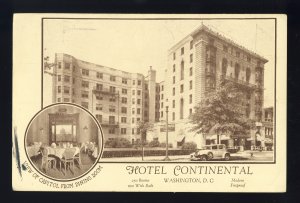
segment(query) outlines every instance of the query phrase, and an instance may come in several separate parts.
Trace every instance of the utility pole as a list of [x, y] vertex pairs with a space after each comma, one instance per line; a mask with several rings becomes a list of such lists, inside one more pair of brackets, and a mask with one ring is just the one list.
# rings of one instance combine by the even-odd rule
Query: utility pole
[[165, 161], [170, 161], [170, 158], [168, 156], [168, 114], [169, 110], [168, 112], [168, 106], [166, 106], [166, 157], [162, 160]]

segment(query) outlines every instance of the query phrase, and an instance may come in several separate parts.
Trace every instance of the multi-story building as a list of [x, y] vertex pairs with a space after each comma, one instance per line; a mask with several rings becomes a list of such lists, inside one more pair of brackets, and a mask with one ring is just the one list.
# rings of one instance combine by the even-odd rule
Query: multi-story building
[[83, 61], [66, 54], [56, 54], [55, 59], [55, 66], [53, 72], [53, 103], [60, 102], [70, 102], [78, 104], [89, 110], [100, 122], [104, 132], [106, 140], [118, 137], [123, 137], [133, 142], [141, 138], [137, 127], [138, 121], [145, 121], [154, 122], [159, 120], [159, 85], [156, 81], [156, 71], [150, 67], [147, 76], [137, 73], [131, 73], [99, 65]]
[[[257, 121], [257, 130], [252, 130], [250, 135], [242, 135], [235, 137], [231, 136], [221, 135], [221, 142], [229, 146], [244, 146], [249, 149], [251, 145], [255, 145], [254, 138], [257, 134], [264, 134], [260, 128], [262, 120], [262, 116], [264, 92], [264, 65], [268, 60], [210, 29], [202, 24], [201, 26], [176, 44], [168, 51], [168, 66], [165, 72], [165, 80], [161, 83], [160, 94], [160, 120], [166, 120], [165, 106], [169, 106], [169, 123], [174, 124], [176, 129], [172, 132], [169, 132], [169, 140], [176, 146], [180, 145], [186, 141], [195, 141], [198, 145], [202, 145], [216, 142], [216, 135], [204, 135], [195, 133], [190, 131], [189, 117], [193, 112], [195, 106], [217, 88], [222, 80], [232, 81], [240, 85], [244, 92], [245, 98], [241, 102], [244, 108], [244, 115]], [[164, 135], [160, 138], [164, 141]]]
[[265, 137], [265, 145], [268, 150], [273, 149], [274, 142], [273, 125], [274, 127], [273, 120], [273, 115], [274, 117], [273, 111], [273, 107], [263, 108], [263, 125]]

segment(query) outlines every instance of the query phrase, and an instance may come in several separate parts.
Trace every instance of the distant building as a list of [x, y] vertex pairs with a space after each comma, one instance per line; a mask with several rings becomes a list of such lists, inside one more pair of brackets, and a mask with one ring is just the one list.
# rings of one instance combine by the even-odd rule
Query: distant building
[[159, 121], [159, 95], [160, 90], [159, 85], [156, 81], [156, 71], [150, 67], [147, 76], [137, 73], [131, 73], [99, 65], [83, 61], [66, 54], [56, 54], [55, 59], [56, 66], [54, 68], [53, 87], [53, 103], [60, 102], [69, 102], [78, 104], [89, 110], [98, 120], [103, 128], [105, 139], [110, 139], [122, 137], [134, 142], [140, 139], [140, 134], [137, 128], [137, 123], [142, 120], [152, 122]]
[[263, 119], [263, 125], [265, 137], [265, 146], [268, 150], [273, 149], [274, 141], [274, 134], [273, 125], [274, 127], [273, 120], [274, 115], [273, 111], [273, 107], [267, 107], [269, 108], [264, 108], [263, 111], [264, 118]]
[[[266, 59], [213, 31], [204, 25], [200, 27], [184, 38], [171, 48], [168, 53], [168, 66], [165, 72], [165, 80], [160, 85], [160, 120], [166, 120], [165, 110], [167, 105], [169, 108], [169, 122], [175, 126], [175, 130], [169, 133], [169, 140], [175, 146], [179, 146], [188, 141], [194, 141], [200, 146], [212, 143], [216, 143], [217, 135], [203, 135], [190, 132], [191, 125], [188, 118], [193, 112], [196, 105], [203, 99], [216, 90], [222, 80], [226, 80], [235, 82], [243, 89], [245, 97], [241, 102], [244, 108], [244, 116], [257, 120], [257, 130], [252, 130], [250, 135], [241, 135], [237, 137], [221, 135], [221, 142], [229, 146], [242, 146], [250, 150], [251, 145], [255, 145], [255, 138], [256, 134], [263, 135], [261, 131], [264, 91], [264, 64], [268, 62]], [[152, 133], [154, 138], [159, 136], [159, 140], [165, 140], [164, 135], [159, 135], [159, 129]]]

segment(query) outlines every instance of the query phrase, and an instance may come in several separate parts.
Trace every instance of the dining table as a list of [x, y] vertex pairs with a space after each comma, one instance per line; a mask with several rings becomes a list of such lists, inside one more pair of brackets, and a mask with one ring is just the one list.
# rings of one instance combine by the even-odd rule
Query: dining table
[[[69, 148], [65, 147], [67, 148], [61, 147], [47, 147], [48, 153], [48, 155], [52, 155], [58, 157], [60, 159], [62, 159], [65, 151], [67, 151], [65, 150]], [[75, 148], [75, 154], [73, 155], [76, 155], [80, 153], [80, 148], [78, 147], [72, 147]]]

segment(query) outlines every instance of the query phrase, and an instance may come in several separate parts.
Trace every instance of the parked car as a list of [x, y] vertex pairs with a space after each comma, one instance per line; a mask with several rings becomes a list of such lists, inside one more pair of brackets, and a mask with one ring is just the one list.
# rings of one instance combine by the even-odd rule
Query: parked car
[[215, 144], [213, 145], [206, 145], [202, 147], [204, 148], [198, 149], [194, 152], [195, 153], [190, 154], [190, 159], [193, 160], [200, 160], [205, 161], [215, 159], [219, 159], [230, 160], [230, 154], [227, 150], [226, 146], [223, 144]]

